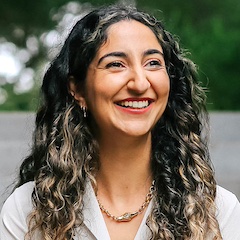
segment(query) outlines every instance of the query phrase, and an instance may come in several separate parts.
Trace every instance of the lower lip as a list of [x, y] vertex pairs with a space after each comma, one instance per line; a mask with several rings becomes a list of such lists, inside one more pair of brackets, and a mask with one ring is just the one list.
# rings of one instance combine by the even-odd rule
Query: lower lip
[[134, 114], [143, 114], [149, 111], [152, 107], [152, 102], [150, 105], [144, 108], [129, 108], [128, 106], [128, 108], [117, 105], [116, 104], [117, 109], [120, 109], [118, 110], [125, 112], [123, 113]]

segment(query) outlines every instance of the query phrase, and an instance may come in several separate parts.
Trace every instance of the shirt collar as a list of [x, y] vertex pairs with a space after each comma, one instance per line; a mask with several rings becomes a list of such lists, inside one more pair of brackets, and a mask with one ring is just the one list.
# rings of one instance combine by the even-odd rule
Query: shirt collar
[[94, 236], [98, 239], [110, 240], [110, 239], [106, 225], [102, 214], [100, 209], [93, 189], [90, 180], [87, 180], [85, 192], [83, 198], [84, 207], [83, 210], [84, 223], [89, 230], [91, 231]]
[[[110, 238], [104, 219], [101, 211], [98, 204], [93, 188], [91, 184], [90, 180], [87, 180], [85, 192], [83, 198], [84, 207], [83, 210], [84, 223], [85, 225], [92, 234], [98, 239], [110, 240]], [[147, 227], [146, 222], [152, 208], [152, 200], [151, 200], [147, 208], [142, 221], [135, 237], [134, 240], [138, 240], [149, 239], [151, 236], [151, 232], [149, 228]]]

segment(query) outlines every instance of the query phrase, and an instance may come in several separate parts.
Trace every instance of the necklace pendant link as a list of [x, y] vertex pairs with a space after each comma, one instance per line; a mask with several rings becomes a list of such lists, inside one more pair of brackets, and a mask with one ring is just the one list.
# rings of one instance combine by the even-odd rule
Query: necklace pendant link
[[103, 212], [110, 218], [117, 222], [128, 222], [132, 220], [135, 217], [142, 213], [144, 209], [148, 206], [152, 198], [153, 198], [153, 194], [155, 190], [154, 185], [155, 181], [152, 181], [152, 184], [147, 195], [146, 196], [145, 200], [141, 206], [138, 210], [132, 213], [128, 212], [126, 212], [123, 214], [117, 217], [112, 214], [106, 209], [105, 208], [100, 202], [97, 196], [97, 192], [96, 194], [96, 197], [100, 208], [102, 212]]
[[118, 222], [128, 222], [130, 221], [140, 213], [137, 212], [131, 213], [127, 212], [122, 215], [118, 217], [117, 216], [115, 220]]

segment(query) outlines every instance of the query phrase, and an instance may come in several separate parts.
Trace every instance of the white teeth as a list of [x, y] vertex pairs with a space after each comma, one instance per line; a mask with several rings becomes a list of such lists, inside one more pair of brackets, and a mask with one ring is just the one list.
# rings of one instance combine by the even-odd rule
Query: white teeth
[[133, 101], [133, 108], [140, 108], [138, 106], [138, 102], [137, 101]]
[[147, 107], [149, 104], [150, 103], [146, 100], [147, 101], [123, 101], [118, 104], [122, 106], [124, 107], [138, 108], [136, 109], [138, 109]]

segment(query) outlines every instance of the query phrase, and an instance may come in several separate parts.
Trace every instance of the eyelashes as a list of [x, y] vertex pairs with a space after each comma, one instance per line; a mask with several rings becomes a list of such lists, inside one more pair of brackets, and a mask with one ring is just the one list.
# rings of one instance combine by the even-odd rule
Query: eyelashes
[[159, 69], [163, 67], [163, 66], [160, 60], [152, 60], [148, 61], [145, 65], [145, 67], [147, 67], [149, 69]]
[[[147, 62], [143, 64], [143, 67], [148, 70], [157, 70], [163, 68], [164, 66], [160, 60], [154, 59], [150, 59], [152, 60], [145, 61]], [[120, 70], [128, 67], [128, 65], [121, 61], [113, 61], [111, 62], [106, 64], [105, 68], [108, 69], [113, 69], [118, 70], [116, 69]]]
[[106, 69], [115, 68], [124, 68], [125, 67], [123, 63], [119, 61], [115, 61], [108, 63], [105, 67]]

